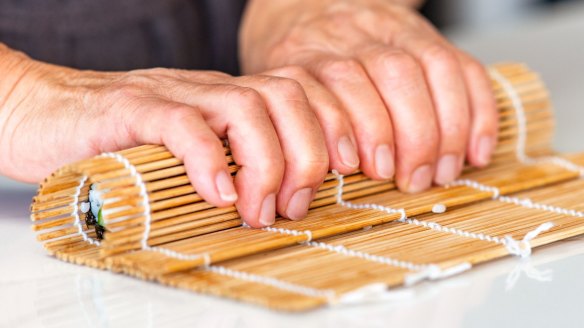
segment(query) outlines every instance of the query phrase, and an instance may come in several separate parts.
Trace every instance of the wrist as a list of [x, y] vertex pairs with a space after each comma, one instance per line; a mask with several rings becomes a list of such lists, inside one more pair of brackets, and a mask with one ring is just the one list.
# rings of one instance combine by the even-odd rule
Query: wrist
[[0, 174], [6, 175], [21, 181], [27, 181], [26, 178], [17, 174], [20, 162], [12, 156], [17, 148], [15, 144], [19, 141], [14, 135], [18, 127], [27, 117], [31, 117], [30, 112], [41, 106], [45, 106], [47, 103], [40, 102], [35, 105], [31, 105], [31, 96], [37, 89], [44, 89], [45, 84], [41, 82], [41, 77], [46, 74], [44, 67], [52, 66], [33, 60], [21, 51], [13, 50], [0, 42]]
[[8, 99], [24, 76], [29, 69], [32, 63], [32, 60], [22, 52], [15, 51], [0, 43], [0, 76], [2, 77], [0, 80], [0, 113], [4, 108]]
[[4, 136], [4, 131], [8, 117], [10, 117], [13, 110], [11, 103], [13, 104], [14, 94], [19, 93], [20, 85], [31, 65], [32, 60], [23, 53], [13, 50], [1, 43], [0, 44], [0, 127], [0, 142]]
[[9, 159], [6, 152], [11, 150], [10, 144], [8, 144], [10, 133], [7, 122], [13, 115], [14, 109], [11, 103], [13, 103], [14, 95], [20, 87], [21, 82], [29, 66], [27, 62], [31, 60], [24, 54], [13, 50], [0, 42], [0, 134], [0, 174], [4, 174], [10, 176], [9, 167]]

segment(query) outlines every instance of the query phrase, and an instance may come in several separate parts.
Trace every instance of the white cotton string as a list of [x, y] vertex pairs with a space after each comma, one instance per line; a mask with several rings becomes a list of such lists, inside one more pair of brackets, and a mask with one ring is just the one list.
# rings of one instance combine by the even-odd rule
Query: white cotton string
[[533, 164], [540, 163], [550, 163], [562, 167], [567, 170], [577, 172], [581, 178], [584, 177], [584, 167], [583, 167], [563, 158], [555, 156], [544, 156], [546, 157], [532, 158], [531, 161]]
[[463, 237], [481, 240], [495, 243], [500, 244], [504, 244], [503, 239], [495, 236], [491, 236], [483, 233], [476, 233], [467, 231], [460, 229], [443, 226], [436, 222], [428, 221], [421, 221], [414, 218], [409, 218], [403, 221], [403, 222], [407, 224], [414, 225], [430, 229], [435, 231], [457, 235]]
[[177, 252], [167, 248], [159, 247], [153, 247], [148, 244], [149, 234], [150, 234], [152, 217], [151, 214], [151, 208], [147, 189], [141, 175], [137, 171], [136, 167], [126, 158], [120, 154], [116, 153], [103, 153], [101, 156], [115, 159], [120, 163], [130, 172], [130, 176], [135, 179], [135, 184], [139, 189], [139, 194], [142, 200], [144, 223], [144, 231], [140, 242], [142, 250], [157, 252], [169, 257], [171, 257], [179, 260], [190, 261], [201, 259], [203, 259], [205, 266], [209, 266], [212, 261], [209, 253], [192, 254]]
[[492, 199], [497, 199], [500, 195], [500, 191], [497, 187], [484, 185], [472, 180], [468, 179], [460, 179], [452, 182], [446, 185], [446, 188], [448, 188], [456, 186], [466, 186], [484, 192], [488, 192], [492, 194]]
[[[369, 261], [406, 269], [410, 271], [416, 271], [415, 278], [410, 279], [411, 283], [419, 281], [426, 278], [433, 279], [441, 279], [461, 272], [469, 269], [472, 265], [469, 263], [465, 262], [452, 268], [444, 269], [444, 270], [437, 265], [433, 264], [416, 264], [411, 262], [393, 259], [388, 257], [375, 255], [347, 248], [342, 245], [333, 245], [321, 242], [309, 242], [305, 242], [306, 245], [330, 251], [346, 256], [355, 257]], [[421, 221], [408, 219], [404, 209], [396, 209], [389, 207], [376, 204], [357, 204], [343, 200], [344, 177], [335, 170], [332, 171], [338, 181], [336, 199], [338, 205], [353, 209], [371, 209], [385, 212], [389, 214], [400, 213], [400, 218], [395, 221], [401, 222], [419, 222]], [[300, 234], [303, 232], [292, 230], [272, 228], [267, 228], [271, 231], [296, 235]]]
[[[143, 215], [145, 219], [144, 224], [145, 229], [141, 240], [142, 250], [157, 252], [176, 259], [189, 261], [203, 259], [205, 264], [205, 270], [221, 275], [241, 280], [253, 282], [277, 288], [291, 292], [311, 297], [322, 298], [326, 298], [329, 303], [335, 303], [337, 298], [334, 290], [322, 290], [294, 284], [283, 281], [273, 278], [230, 269], [220, 266], [215, 266], [211, 265], [212, 261], [209, 253], [195, 254], [188, 254], [175, 251], [161, 247], [152, 247], [148, 245], [148, 240], [151, 227], [151, 209], [147, 190], [141, 176], [137, 171], [136, 167], [130, 163], [128, 159], [117, 153], [106, 153], [101, 156], [113, 158], [124, 165], [125, 168], [129, 170], [130, 174], [135, 180], [135, 185], [139, 188], [144, 210]], [[299, 231], [279, 228], [267, 227], [262, 230], [298, 236], [299, 235], [305, 235], [306, 239], [305, 243], [311, 242], [312, 238], [312, 232], [308, 230], [304, 231]], [[243, 227], [249, 227], [244, 222]]]
[[528, 198], [523, 198], [504, 196], [500, 196], [497, 200], [501, 202], [508, 203], [532, 209], [541, 210], [569, 216], [572, 216], [580, 218], [584, 218], [584, 212], [573, 210], [575, 209], [568, 209], [541, 203], [534, 202]]
[[531, 247], [529, 242], [539, 234], [550, 229], [553, 225], [553, 223], [549, 222], [544, 223], [526, 235], [522, 241], [517, 241], [509, 236], [502, 238], [481, 233], [470, 232], [460, 229], [452, 228], [443, 226], [435, 222], [423, 221], [409, 218], [404, 221], [405, 223], [423, 227], [437, 231], [457, 235], [463, 237], [481, 240], [496, 243], [505, 246], [510, 254], [522, 257], [528, 257], [531, 253]]
[[[312, 241], [312, 233], [310, 230], [306, 230], [302, 231], [290, 229], [271, 227], [265, 227], [260, 230], [277, 233], [285, 235], [300, 236], [306, 236], [306, 240], [301, 243], [308, 243]], [[249, 225], [246, 226], [249, 227]]]
[[396, 220], [402, 222], [407, 218], [405, 210], [403, 208], [399, 209], [395, 209], [390, 207], [369, 203], [360, 203], [358, 204], [343, 200], [344, 177], [335, 170], [332, 171], [338, 183], [336, 187], [337, 191], [336, 196], [336, 203], [342, 206], [352, 209], [371, 209], [388, 213], [389, 214], [393, 214], [400, 213], [400, 218]]
[[69, 205], [73, 207], [72, 214], [74, 218], [74, 226], [78, 229], [78, 234], [82, 236], [83, 240], [93, 245], [99, 246], [100, 242], [88, 236], [86, 232], [84, 231], [79, 214], [79, 199], [81, 192], [81, 190], [86, 182], [88, 178], [87, 176], [82, 176], [78, 185], [75, 190], [72, 203]]
[[570, 171], [577, 172], [580, 177], [584, 177], [584, 167], [576, 164], [563, 158], [555, 156], [547, 156], [536, 158], [532, 158], [526, 154], [527, 123], [524, 106], [519, 95], [510, 81], [501, 74], [497, 69], [491, 68], [489, 72], [492, 78], [500, 84], [511, 101], [514, 110], [516, 115], [517, 125], [517, 133], [516, 156], [519, 161], [526, 164], [550, 163], [564, 168]]
[[183, 253], [171, 250], [167, 248], [157, 247], [153, 247], [149, 246], [146, 250], [160, 253], [166, 256], [185, 261], [195, 261], [201, 259], [203, 259], [205, 267], [208, 267], [211, 263], [210, 253], [191, 254]]
[[[277, 288], [306, 296], [321, 298], [325, 298], [333, 303], [336, 296], [333, 290], [323, 290], [315, 289], [282, 281], [277, 279], [234, 270], [224, 267], [211, 265], [212, 261], [209, 253], [195, 254], [189, 254], [178, 252], [162, 247], [152, 247], [148, 245], [148, 240], [151, 227], [151, 210], [147, 190], [141, 176], [133, 165], [125, 157], [114, 153], [104, 154], [105, 156], [114, 158], [124, 165], [124, 167], [130, 171], [130, 175], [135, 179], [136, 183], [140, 190], [140, 194], [144, 210], [143, 214], [145, 218], [144, 224], [145, 228], [141, 242], [143, 250], [158, 252], [166, 256], [181, 260], [191, 261], [200, 259], [204, 260], [206, 270], [217, 274], [231, 277], [236, 279], [253, 282]], [[310, 231], [299, 232], [299, 234], [306, 234], [308, 243], [312, 239], [312, 235]], [[290, 229], [283, 232], [287, 232], [294, 234]]]
[[[322, 242], [309, 241], [312, 239], [311, 234], [307, 234], [308, 230], [303, 231], [270, 227], [266, 227], [261, 230], [295, 236], [305, 235], [310, 236], [309, 240], [300, 244], [339, 254], [345, 256], [358, 258], [367, 261], [405, 269], [416, 272], [416, 277], [415, 282], [425, 279], [441, 279], [466, 270], [471, 267], [470, 263], [465, 262], [458, 266], [453, 270], [450, 268], [443, 270], [438, 265], [430, 264], [416, 264], [411, 262], [399, 260], [383, 256], [376, 255], [348, 248], [342, 245], [334, 245]], [[413, 283], [415, 279], [410, 279]]]
[[454, 186], [465, 186], [486, 192], [492, 192], [492, 199], [501, 202], [515, 205], [531, 209], [540, 210], [554, 213], [582, 218], [584, 217], [584, 212], [573, 210], [575, 209], [568, 209], [556, 206], [535, 202], [528, 198], [523, 198], [507, 196], [502, 196], [498, 188], [493, 186], [489, 186], [469, 179], [464, 179], [460, 180], [457, 180], [447, 185], [447, 188]]
[[542, 224], [535, 229], [527, 233], [521, 241], [517, 241], [510, 236], [506, 236], [504, 240], [505, 242], [505, 246], [509, 252], [511, 254], [519, 256], [523, 258], [529, 257], [531, 255], [532, 249], [530, 242], [541, 233], [547, 231], [555, 225], [551, 222], [547, 222]]
[[423, 221], [409, 218], [404, 221], [405, 223], [423, 227], [437, 231], [457, 235], [463, 237], [481, 240], [504, 245], [510, 254], [522, 257], [528, 257], [531, 253], [530, 241], [542, 232], [549, 230], [553, 226], [553, 222], [547, 222], [542, 224], [534, 230], [525, 235], [524, 239], [521, 241], [517, 241], [509, 236], [502, 238], [481, 233], [470, 232], [460, 229], [452, 228], [443, 226], [435, 222]]
[[221, 275], [241, 280], [260, 284], [277, 288], [283, 290], [306, 296], [318, 298], [325, 298], [330, 303], [335, 303], [337, 296], [334, 290], [330, 289], [317, 289], [291, 283], [274, 278], [248, 273], [227, 268], [222, 266], [210, 265], [205, 270]]
[[[359, 258], [363, 260], [400, 268], [422, 273], [417, 281], [428, 278], [431, 279], [440, 279], [454, 274], [450, 268], [443, 271], [438, 265], [430, 264], [416, 264], [411, 262], [399, 260], [383, 256], [376, 255], [348, 248], [342, 245], [336, 245], [320, 242], [312, 241], [312, 233], [309, 229], [303, 231], [290, 229], [270, 227], [265, 227], [261, 230], [286, 235], [299, 236], [303, 235], [307, 236], [307, 240], [300, 243], [300, 244], [324, 250], [345, 256]], [[462, 266], [470, 268], [470, 263], [465, 262]]]
[[144, 209], [143, 214], [144, 218], [144, 230], [143, 235], [141, 239], [141, 243], [142, 249], [149, 249], [148, 240], [151, 227], [151, 210], [147, 190], [144, 182], [140, 173], [139, 175], [135, 166], [131, 164], [129, 160], [120, 154], [116, 153], [105, 153], [101, 156], [112, 158], [123, 164], [125, 169], [129, 170], [131, 177], [135, 179], [135, 184], [139, 189], [139, 194], [142, 200], [142, 205]]
[[[504, 238], [489, 235], [482, 233], [476, 233], [467, 231], [460, 229], [443, 226], [436, 222], [428, 221], [421, 221], [414, 218], [408, 218], [405, 214], [405, 209], [396, 210], [390, 208], [387, 210], [384, 206], [373, 204], [363, 204], [363, 206], [342, 201], [343, 189], [343, 176], [333, 171], [339, 182], [337, 186], [337, 203], [343, 206], [351, 205], [350, 208], [363, 208], [380, 210], [390, 213], [402, 213], [402, 217], [396, 221], [430, 229], [435, 231], [457, 235], [463, 237], [496, 243], [505, 246], [510, 254], [517, 255], [523, 257], [531, 255], [530, 240], [534, 238], [540, 233], [549, 229], [554, 225], [550, 222], [544, 223], [533, 231], [529, 232], [521, 242], [518, 242], [508, 236]], [[449, 185], [451, 186], [464, 185], [483, 191], [492, 193], [493, 200], [500, 198], [500, 192], [498, 188], [481, 184], [475, 181], [469, 180], [458, 180]], [[538, 204], [539, 208], [554, 209], [550, 206], [545, 207], [544, 204]], [[531, 202], [532, 206], [537, 203]], [[566, 211], [571, 213], [571, 209]], [[416, 280], [415, 276], [412, 280]]]
[[391, 258], [383, 256], [375, 255], [364, 252], [359, 251], [348, 248], [342, 245], [335, 245], [329, 244], [322, 242], [313, 242], [315, 241], [306, 243], [307, 246], [324, 250], [342, 255], [349, 257], [353, 257], [362, 259], [367, 261], [374, 262], [390, 266], [397, 267], [405, 269], [412, 271], [421, 271], [427, 269], [431, 265], [426, 265], [416, 264], [411, 262], [398, 260]]
[[489, 72], [492, 78], [502, 87], [509, 98], [510, 99], [516, 115], [517, 125], [517, 133], [516, 156], [519, 161], [527, 163], [528, 157], [525, 152], [526, 140], [527, 133], [526, 128], [526, 120], [524, 107], [520, 97], [517, 93], [511, 82], [504, 77], [499, 71], [490, 67]]

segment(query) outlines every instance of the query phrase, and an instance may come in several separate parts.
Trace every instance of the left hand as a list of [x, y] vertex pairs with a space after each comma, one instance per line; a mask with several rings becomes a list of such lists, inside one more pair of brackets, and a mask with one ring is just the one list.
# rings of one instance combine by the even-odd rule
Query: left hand
[[417, 192], [428, 188], [432, 183], [445, 184], [457, 178], [462, 169], [465, 157], [471, 165], [482, 167], [488, 164], [496, 143], [498, 118], [489, 78], [480, 63], [452, 45], [413, 9], [395, 1], [383, 0], [278, 0], [251, 0], [247, 7], [240, 35], [240, 54], [244, 73], [254, 73], [266, 71], [270, 74], [294, 79], [304, 85], [306, 89], [320, 90], [319, 94], [308, 95], [325, 135], [331, 166], [339, 157], [336, 146], [340, 138], [347, 136], [356, 140], [362, 172], [375, 179], [388, 179], [394, 177], [401, 191]]

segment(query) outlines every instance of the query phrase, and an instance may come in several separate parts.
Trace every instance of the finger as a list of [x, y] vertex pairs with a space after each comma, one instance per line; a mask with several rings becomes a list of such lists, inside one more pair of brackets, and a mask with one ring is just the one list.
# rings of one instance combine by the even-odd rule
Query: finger
[[215, 133], [211, 130], [198, 110], [190, 106], [183, 104], [161, 99], [152, 98], [140, 101], [138, 109], [134, 111], [126, 111], [124, 121], [129, 135], [141, 144], [164, 144], [179, 159], [183, 161], [189, 178], [195, 189], [206, 201], [216, 206], [222, 207], [234, 204], [238, 196], [228, 169], [221, 141]]
[[471, 127], [469, 147], [467, 151], [467, 157], [469, 162], [474, 166], [481, 167], [488, 165], [490, 161], [497, 142], [498, 125], [499, 119], [491, 84], [490, 80], [483, 65], [471, 57], [461, 52], [457, 52], [463, 70], [464, 76], [469, 94], [471, 113]]
[[252, 87], [257, 90], [264, 100], [281, 145], [285, 163], [285, 173], [277, 199], [277, 209], [282, 216], [292, 219], [300, 219], [306, 216], [310, 204], [316, 191], [326, 176], [329, 165], [328, 155], [323, 133], [316, 117], [310, 108], [306, 94], [299, 83], [290, 79], [265, 76], [239, 77], [236, 82], [246, 86]]
[[269, 226], [275, 222], [276, 196], [281, 186], [284, 172], [284, 158], [278, 136], [268, 113], [265, 102], [260, 94], [253, 89], [236, 85], [220, 84], [207, 84], [196, 88], [186, 85], [191, 92], [186, 92], [177, 85], [175, 97], [180, 97], [181, 101], [198, 106], [207, 123], [218, 136], [228, 138], [234, 160], [241, 166], [235, 178], [235, 184], [239, 197], [236, 205], [239, 212], [246, 223], [253, 227]]
[[438, 150], [439, 140], [438, 126], [429, 91], [421, 67], [413, 57], [401, 51], [383, 46], [375, 46], [362, 51], [359, 56], [389, 110], [393, 124], [396, 146], [396, 180], [400, 190], [410, 192], [418, 192], [427, 188], [431, 185]]
[[360, 63], [352, 59], [324, 57], [313, 61], [310, 67], [311, 71], [323, 85], [335, 95], [349, 116], [357, 142], [361, 169], [368, 176], [375, 179], [389, 179], [393, 177], [395, 172], [394, 157], [394, 141], [391, 121], [385, 106], [377, 91]]
[[418, 37], [407, 39], [403, 44], [403, 49], [417, 59], [424, 71], [425, 78], [429, 87], [438, 123], [440, 134], [439, 157], [437, 164], [434, 181], [439, 184], [446, 184], [451, 182], [459, 176], [462, 170], [470, 132], [470, 112], [464, 76], [456, 54], [448, 47], [436, 41]]
[[301, 84], [308, 98], [310, 106], [315, 113], [325, 137], [329, 158], [330, 165], [329, 169], [335, 169], [342, 174], [349, 174], [355, 171], [359, 165], [359, 157], [357, 150], [355, 137], [352, 130], [350, 118], [334, 95], [330, 93], [327, 89], [304, 69], [298, 66], [289, 66], [265, 72], [265, 74], [293, 79]]

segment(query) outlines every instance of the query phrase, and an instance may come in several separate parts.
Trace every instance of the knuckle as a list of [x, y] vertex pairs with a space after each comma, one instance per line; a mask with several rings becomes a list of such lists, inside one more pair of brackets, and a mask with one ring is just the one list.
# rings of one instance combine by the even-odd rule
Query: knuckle
[[456, 120], [458, 121], [453, 121], [448, 123], [441, 131], [442, 137], [443, 142], [447, 142], [449, 143], [456, 144], [463, 143], [466, 139], [470, 131], [470, 128], [468, 123], [461, 120]]
[[492, 135], [497, 135], [499, 132], [499, 115], [496, 109], [491, 112], [486, 113], [488, 114], [483, 115], [481, 120], [476, 122], [476, 130], [485, 132]]
[[358, 78], [363, 76], [364, 72], [363, 68], [359, 62], [353, 59], [337, 59], [333, 60], [330, 60], [323, 63], [321, 68], [323, 77], [328, 80], [336, 80], [340, 78], [349, 79], [353, 79]]
[[464, 56], [462, 62], [462, 66], [465, 72], [470, 85], [471, 86], [470, 91], [471, 100], [473, 100], [473, 109], [476, 114], [473, 118], [474, 122], [484, 125], [492, 126], [493, 129], [497, 129], [499, 118], [499, 113], [496, 105], [496, 101], [490, 85], [491, 81], [485, 67], [477, 60], [469, 56]]
[[319, 122], [323, 128], [327, 130], [331, 129], [338, 132], [340, 134], [345, 134], [346, 132], [351, 130], [351, 120], [349, 116], [341, 109], [341, 105], [335, 102], [324, 104], [324, 112], [320, 118], [319, 116]]
[[425, 129], [412, 132], [407, 138], [403, 138], [400, 140], [402, 144], [402, 148], [408, 155], [412, 155], [416, 154], [419, 156], [425, 157], [429, 154], [434, 154], [437, 150], [440, 137], [436, 129]]
[[299, 82], [289, 78], [272, 77], [267, 80], [265, 85], [268, 89], [270, 93], [277, 94], [286, 99], [302, 99], [304, 96], [304, 90]]
[[196, 111], [189, 107], [176, 103], [170, 103], [163, 108], [164, 112], [164, 117], [169, 121], [169, 126], [178, 125], [182, 125], [190, 119], [199, 115], [201, 115]]
[[[270, 95], [279, 97], [281, 99], [287, 100], [298, 101], [304, 103], [308, 106], [308, 99], [301, 84], [297, 81], [289, 78], [269, 76], [259, 76], [258, 78], [262, 79], [262, 90]], [[273, 108], [277, 110], [280, 108]]]
[[444, 65], [453, 66], [457, 65], [457, 59], [455, 54], [451, 50], [444, 46], [439, 44], [433, 44], [426, 48], [423, 52], [421, 57], [424, 62], [431, 65]]
[[411, 56], [405, 52], [397, 51], [393, 51], [391, 52], [385, 52], [379, 55], [378, 60], [383, 68], [384, 67], [387, 70], [388, 78], [393, 79], [400, 79], [404, 77], [408, 77], [418, 73], [420, 69], [418, 64], [416, 60]]
[[465, 71], [471, 76], [476, 78], [477, 77], [487, 79], [487, 73], [485, 67], [478, 61], [473, 58], [465, 58], [462, 63], [462, 65]]
[[[193, 127], [193, 120], [202, 120], [201, 114], [195, 109], [175, 103], [171, 103], [162, 108], [163, 112], [160, 128], [166, 142], [173, 143], [185, 143], [185, 140], [180, 138], [184, 131], [188, 130], [192, 131]], [[222, 154], [222, 143], [216, 135], [204, 129], [194, 131], [194, 140], [188, 140], [196, 143], [200, 147], [200, 151], [207, 154], [206, 158], [214, 158], [213, 155]]]
[[488, 114], [489, 119], [485, 120], [486, 122], [487, 127], [491, 130], [493, 134], [497, 134], [498, 132], [499, 124], [500, 116], [499, 118], [499, 113], [496, 107], [493, 106], [493, 108], [489, 116]]
[[441, 115], [437, 115], [438, 121], [438, 125], [442, 136], [454, 139], [461, 138], [467, 135], [470, 129], [471, 122], [470, 120], [471, 118], [470, 109], [467, 108], [463, 110], [453, 108], [449, 108], [446, 112]]
[[291, 66], [286, 66], [278, 68], [270, 72], [277, 76], [287, 77], [293, 79], [300, 79], [310, 74], [308, 72], [305, 68], [295, 65], [289, 65]]
[[228, 85], [225, 90], [227, 98], [234, 102], [236, 108], [237, 107], [242, 108], [246, 111], [260, 109], [265, 107], [263, 100], [259, 92], [252, 88], [247, 87], [243, 87], [232, 85]]
[[[308, 155], [308, 154], [299, 158], [295, 158], [293, 165], [296, 170], [300, 176], [305, 177], [309, 180], [320, 180], [327, 173], [329, 166], [329, 160], [327, 152], [318, 152]], [[323, 182], [321, 181], [309, 181], [312, 182]]]
[[[223, 153], [222, 148], [223, 146], [220, 140], [215, 136], [211, 134], [205, 134], [198, 134], [196, 138], [198, 143], [203, 150], [205, 150], [211, 154], [215, 154], [222, 157]], [[208, 158], [212, 156], [204, 156]]]
[[285, 164], [283, 158], [282, 152], [273, 152], [275, 153], [270, 153], [260, 157], [254, 164], [259, 172], [263, 175], [266, 175], [270, 177], [283, 177], [285, 170]]

